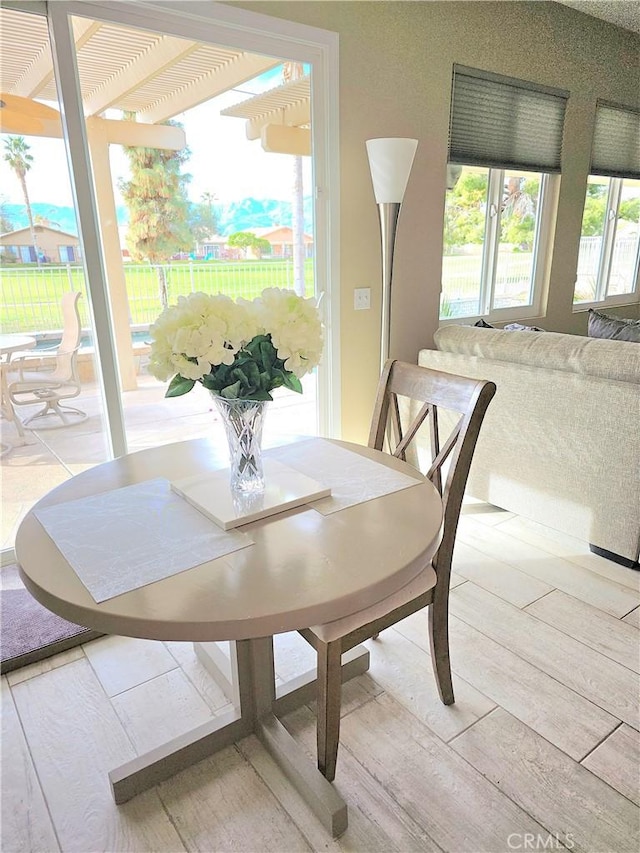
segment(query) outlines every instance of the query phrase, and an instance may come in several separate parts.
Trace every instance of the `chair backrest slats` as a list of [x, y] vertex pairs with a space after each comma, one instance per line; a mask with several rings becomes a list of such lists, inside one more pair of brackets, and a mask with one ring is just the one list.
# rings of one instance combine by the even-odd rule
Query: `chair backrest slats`
[[[387, 448], [392, 455], [404, 460], [423, 426], [429, 430], [429, 441], [420, 443], [420, 450], [430, 452], [431, 461], [425, 474], [434, 484], [442, 496], [444, 509], [443, 539], [433, 562], [438, 578], [438, 586], [444, 585], [448, 588], [453, 548], [461, 506], [475, 447], [484, 415], [496, 389], [495, 383], [446, 373], [397, 361], [388, 361], [382, 372], [370, 431], [369, 446], [382, 450]], [[407, 423], [403, 425], [402, 416], [404, 410], [398, 399], [405, 398], [408, 402]], [[452, 423], [452, 413], [457, 414], [446, 438], [441, 435], [442, 429]], [[448, 461], [446, 475], [443, 479], [443, 467]], [[415, 412], [416, 404], [420, 404], [419, 410]]]
[[392, 429], [393, 446], [397, 447], [401, 441], [402, 437], [402, 429], [400, 412], [396, 395], [392, 395], [389, 400], [390, 410], [389, 416], [391, 429]]
[[61, 300], [61, 304], [63, 319], [63, 330], [61, 342], [58, 348], [58, 355], [74, 353], [79, 348], [81, 340], [81, 323], [79, 311], [78, 301], [82, 295], [78, 292], [73, 292], [69, 291], [64, 293]]
[[424, 421], [431, 411], [431, 407], [429, 403], [425, 403], [412, 421], [408, 428], [403, 431], [400, 418], [397, 395], [393, 394], [394, 408], [394, 420], [397, 420], [397, 431], [394, 437], [396, 443], [393, 455], [397, 458], [406, 460], [406, 450], [422, 425]]
[[438, 461], [440, 456], [440, 431], [438, 419], [438, 409], [436, 405], [432, 405], [430, 414], [432, 422], [430, 431], [431, 445], [431, 456], [434, 461], [427, 475], [432, 481], [438, 490], [442, 496], [442, 484], [441, 467], [442, 463]]
[[[441, 450], [436, 446], [433, 450], [434, 455], [432, 463], [425, 476], [436, 484], [440, 493], [442, 494], [441, 475], [443, 465], [448, 458], [456, 443], [459, 437], [462, 425], [462, 420], [461, 418], [447, 439], [444, 446]], [[440, 442], [434, 442], [437, 446]], [[435, 482], [436, 476], [439, 482]]]

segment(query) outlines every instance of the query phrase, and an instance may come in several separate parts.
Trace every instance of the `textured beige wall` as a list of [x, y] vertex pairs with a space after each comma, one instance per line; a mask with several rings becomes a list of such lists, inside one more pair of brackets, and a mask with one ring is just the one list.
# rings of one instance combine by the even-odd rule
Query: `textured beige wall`
[[[452, 67], [455, 62], [569, 90], [564, 153], [546, 313], [535, 322], [549, 330], [584, 334], [587, 315], [571, 311], [579, 237], [596, 98], [640, 107], [640, 37], [564, 6], [548, 2], [376, 2], [243, 2], [232, 5], [338, 32], [340, 39], [341, 327], [343, 437], [362, 441], [366, 436], [378, 372], [381, 275], [378, 224], [364, 144], [367, 138], [378, 136], [411, 136], [420, 141], [400, 219], [394, 271], [391, 355], [415, 362], [419, 348], [430, 346], [438, 321], [446, 160]], [[372, 311], [353, 311], [353, 288], [372, 287]], [[640, 316], [637, 303], [617, 311], [624, 316]]]

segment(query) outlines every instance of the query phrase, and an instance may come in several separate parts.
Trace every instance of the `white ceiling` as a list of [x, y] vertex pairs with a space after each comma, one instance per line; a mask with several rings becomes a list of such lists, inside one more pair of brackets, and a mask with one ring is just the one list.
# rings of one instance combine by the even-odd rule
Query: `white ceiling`
[[582, 12], [601, 19], [618, 26], [640, 34], [640, 0], [609, 0], [609, 2], [601, 2], [594, 0], [556, 0], [556, 1]]

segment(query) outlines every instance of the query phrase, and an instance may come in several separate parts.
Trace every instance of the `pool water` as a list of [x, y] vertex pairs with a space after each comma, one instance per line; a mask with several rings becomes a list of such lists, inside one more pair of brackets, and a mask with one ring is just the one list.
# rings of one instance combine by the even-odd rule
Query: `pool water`
[[[56, 348], [61, 342], [61, 338], [57, 337], [50, 338], [45, 338], [37, 339], [35, 351]], [[148, 330], [135, 331], [131, 333], [132, 344], [139, 346], [150, 343], [150, 335]], [[89, 348], [93, 349], [93, 337], [89, 335], [84, 335], [81, 339], [80, 349], [85, 350]]]

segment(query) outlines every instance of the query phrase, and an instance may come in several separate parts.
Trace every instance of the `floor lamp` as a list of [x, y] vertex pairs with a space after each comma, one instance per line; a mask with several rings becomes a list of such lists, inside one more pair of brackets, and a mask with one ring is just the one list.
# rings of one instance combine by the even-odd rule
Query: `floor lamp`
[[417, 139], [401, 138], [378, 138], [365, 141], [368, 155], [375, 197], [379, 209], [382, 250], [382, 311], [381, 334], [381, 370], [388, 358], [390, 346], [391, 291], [394, 249], [399, 214], [418, 143]]

